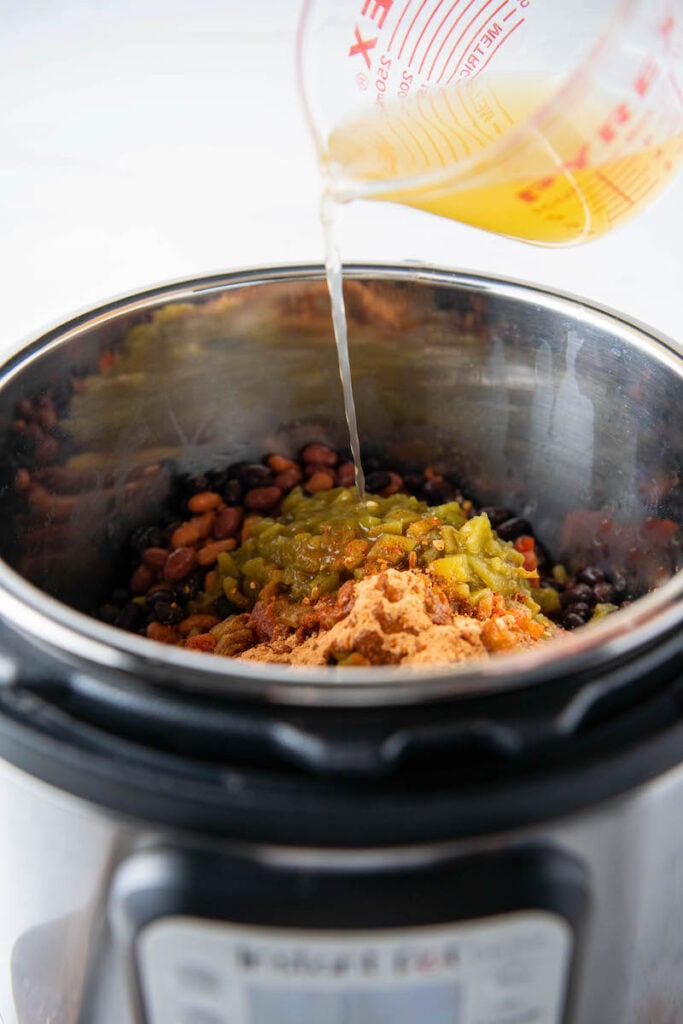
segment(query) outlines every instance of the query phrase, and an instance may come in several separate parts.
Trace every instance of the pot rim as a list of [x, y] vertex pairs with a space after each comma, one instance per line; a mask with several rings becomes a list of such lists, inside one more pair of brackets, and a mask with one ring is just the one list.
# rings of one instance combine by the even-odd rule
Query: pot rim
[[[263, 700], [271, 703], [327, 707], [383, 706], [479, 696], [537, 685], [550, 679], [603, 669], [632, 656], [683, 625], [683, 571], [615, 615], [538, 648], [486, 660], [438, 667], [303, 668], [212, 657], [180, 648], [163, 646], [96, 620], [47, 595], [0, 560], [0, 605], [2, 617], [20, 634], [28, 634], [37, 645], [83, 673], [96, 670], [112, 677], [128, 676], [156, 686], [218, 697]], [[585, 318], [636, 334], [632, 339], [655, 349], [660, 359], [668, 359], [683, 377], [683, 352], [671, 339], [620, 313], [572, 295], [521, 281], [416, 264], [352, 263], [343, 268], [346, 277], [420, 281], [425, 283], [458, 285], [510, 297], [542, 299], [545, 307], [573, 308]], [[121, 297], [53, 328], [16, 354], [0, 370], [0, 385], [50, 348], [65, 343], [99, 320], [103, 322], [158, 304], [196, 298], [199, 293], [291, 280], [314, 280], [324, 278], [324, 268], [317, 264], [284, 264], [273, 267], [247, 268], [218, 275], [160, 285], [137, 294]]]

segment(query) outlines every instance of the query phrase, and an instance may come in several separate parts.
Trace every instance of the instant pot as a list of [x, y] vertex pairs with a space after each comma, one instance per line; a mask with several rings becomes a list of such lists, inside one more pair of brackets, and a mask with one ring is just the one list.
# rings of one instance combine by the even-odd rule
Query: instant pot
[[505, 505], [533, 523], [537, 537], [556, 559], [584, 559], [625, 580], [635, 599], [623, 610], [531, 651], [442, 669], [296, 668], [220, 658], [162, 645], [98, 621], [95, 612], [114, 584], [131, 530], [156, 520], [179, 472], [196, 473], [270, 451], [293, 454], [311, 440], [342, 447], [348, 442], [323, 272], [317, 267], [259, 269], [177, 284], [115, 302], [43, 335], [6, 364], [0, 379], [2, 554], [0, 573], [0, 1016], [4, 1024], [668, 1024], [683, 1020], [683, 584], [680, 569], [683, 358], [676, 346], [642, 326], [572, 298], [516, 283], [418, 267], [353, 266], [345, 273], [354, 387], [365, 453], [448, 469], [479, 502]]

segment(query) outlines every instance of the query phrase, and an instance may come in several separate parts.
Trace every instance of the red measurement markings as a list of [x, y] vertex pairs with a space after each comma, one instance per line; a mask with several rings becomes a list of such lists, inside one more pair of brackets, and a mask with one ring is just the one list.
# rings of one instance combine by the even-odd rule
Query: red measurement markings
[[[648, 174], [640, 176], [637, 184], [629, 185], [620, 180], [619, 185], [609, 179], [612, 188], [617, 190], [620, 197], [630, 200], [626, 202], [622, 201], [619, 205], [612, 203], [608, 209], [608, 214], [614, 221], [629, 211], [632, 207], [641, 203], [646, 199], [648, 195], [660, 186], [661, 178]], [[624, 190], [628, 189], [628, 193]]]
[[674, 164], [667, 159], [667, 155], [663, 150], [659, 150], [654, 156], [653, 160], [644, 165], [639, 161], [632, 169], [620, 172], [620, 179], [622, 186], [630, 192], [639, 201], [669, 173], [674, 168]]
[[503, 16], [502, 20], [505, 21], [509, 20], [509, 19], [515, 15], [517, 9], [516, 7], [511, 9], [508, 13]]
[[566, 171], [581, 170], [588, 166], [589, 158], [589, 144], [584, 142], [577, 151], [575, 156], [565, 161], [562, 165], [562, 170]]
[[[350, 45], [348, 57], [361, 56], [369, 70], [372, 65], [372, 61], [370, 57], [370, 50], [377, 46], [378, 36], [365, 36], [357, 24], [354, 28], [355, 41]], [[375, 23], [381, 30], [395, 0], [365, 0], [359, 14]]]
[[651, 89], [658, 77], [660, 69], [656, 60], [649, 58], [641, 68], [636, 78], [633, 83], [633, 87], [636, 93], [639, 97], [644, 98]]
[[[466, 58], [476, 61], [475, 67], [488, 52], [495, 41], [503, 30], [498, 22], [493, 21], [499, 13], [507, 4], [508, 0], [504, 0], [488, 17], [471, 38], [459, 60], [454, 70], [447, 79], [447, 83], [450, 83], [462, 66]], [[449, 62], [453, 54], [454, 46], [443, 68], [441, 78], [445, 73]], [[490, 24], [491, 28], [487, 29]]]
[[444, 91], [443, 98], [451, 116], [453, 123], [458, 125], [464, 135], [460, 136], [453, 127], [453, 132], [459, 136], [462, 140], [466, 150], [465, 156], [470, 156], [471, 148], [467, 140], [467, 136], [476, 143], [477, 147], [481, 147], [482, 141], [467, 125], [462, 122], [454, 110], [449, 100], [448, 96]]
[[641, 146], [645, 145], [645, 139], [648, 131], [657, 126], [657, 124], [653, 117], [653, 110], [645, 109], [629, 123], [628, 130], [624, 136], [624, 143], [630, 146], [634, 144]]
[[[607, 187], [606, 200], [603, 200], [610, 216], [617, 212], [630, 208], [635, 205], [636, 201], [630, 193], [625, 191], [616, 181], [603, 171], [597, 170], [595, 174], [597, 180]], [[617, 201], [610, 203], [610, 199]]]
[[[451, 157], [457, 161], [457, 156], [448, 137], [447, 132], [444, 132], [435, 119], [427, 115], [422, 105], [420, 105], [420, 116], [419, 120], [412, 115], [408, 114], [418, 125], [428, 140], [432, 147], [441, 166], [446, 166], [453, 160], [449, 160], [440, 147], [437, 140], [432, 133], [437, 133], [451, 152]], [[434, 163], [430, 162], [429, 169], [435, 169]]]
[[[433, 74], [435, 66], [448, 39], [466, 13], [472, 6], [475, 0], [469, 0], [448, 30], [441, 43], [428, 73], [427, 78], [429, 80]], [[455, 0], [439, 24], [432, 37], [423, 56], [420, 66], [419, 71], [421, 73], [428, 54], [431, 48], [438, 39], [443, 28], [451, 15], [460, 6], [460, 0]]]
[[389, 41], [387, 48], [388, 52], [392, 47], [404, 17], [412, 3], [412, 0], [407, 0], [400, 14]]
[[[654, 160], [644, 163], [638, 154], [626, 159], [617, 168], [616, 174], [598, 169], [595, 174], [599, 180], [606, 183], [621, 200], [626, 200], [629, 207], [636, 204], [658, 184], [660, 176]], [[660, 149], [657, 154], [661, 158], [664, 152]]]
[[453, 45], [444, 63], [440, 74], [437, 80], [440, 83], [444, 75], [449, 62], [455, 51], [461, 43], [472, 26], [482, 14], [486, 8], [494, 1], [492, 0], [486, 0], [483, 4], [475, 13], [465, 26]]
[[652, 191], [656, 190], [663, 183], [661, 179], [657, 178], [653, 178], [647, 186], [639, 194], [637, 198], [637, 203], [642, 203]]
[[549, 175], [545, 177], [534, 181], [525, 186], [516, 193], [517, 197], [523, 201], [530, 204], [537, 202], [550, 187], [557, 181], [557, 175]]
[[644, 143], [639, 147], [621, 160], [624, 171], [622, 175], [624, 179], [631, 175], [634, 180], [640, 177], [649, 177], [652, 171], [657, 172], [656, 165], [669, 156], [669, 147], [651, 144], [648, 148]]
[[598, 138], [603, 142], [609, 144], [620, 134], [622, 127], [632, 119], [633, 113], [631, 109], [627, 103], [620, 103], [611, 110], [608, 116], [598, 129], [597, 134]]
[[[439, 0], [431, 12], [428, 18], [423, 26], [409, 59], [409, 64], [412, 65], [412, 63], [415, 58], [416, 53], [423, 39], [428, 28], [439, 9], [442, 6], [443, 0]], [[421, 63], [420, 68], [423, 67]]]
[[478, 147], [483, 148], [495, 138], [495, 135], [489, 136], [480, 126], [479, 120], [476, 114], [476, 108], [474, 114], [463, 100], [461, 103], [464, 117], [469, 120], [469, 124], [461, 122], [462, 126], [477, 143]]
[[510, 37], [525, 21], [525, 17], [521, 17], [509, 30], [506, 34], [500, 37], [496, 45], [490, 50], [486, 59], [482, 65], [476, 69], [475, 74], [476, 75], [480, 74], [485, 68], [498, 50]]
[[361, 10], [361, 14], [376, 22], [379, 28], [383, 28], [385, 20], [393, 5], [393, 0], [365, 0]]
[[352, 44], [349, 50], [349, 56], [362, 55], [368, 69], [371, 68], [372, 62], [368, 52], [375, 47], [377, 42], [377, 37], [369, 38], [364, 38], [361, 34], [360, 29], [356, 26], [354, 30], [355, 38], [355, 43]]
[[400, 131], [392, 124], [390, 124], [390, 129], [396, 136], [407, 151], [410, 158], [414, 163], [415, 155], [408, 142], [407, 136], [412, 141], [422, 157], [426, 170], [430, 165], [429, 158], [427, 153], [417, 135], [409, 128], [404, 119], [402, 119], [401, 126], [404, 131]]
[[625, 158], [619, 167], [619, 181], [622, 188], [631, 194], [635, 194], [643, 184], [651, 179], [652, 168], [649, 163], [645, 164], [637, 155], [635, 157]]
[[402, 42], [399, 51], [398, 58], [401, 59], [404, 49], [407, 44], [410, 35], [416, 22], [429, 0], [422, 0], [418, 8], [409, 25]]
[[672, 15], [668, 15], [659, 27], [659, 33], [665, 40], [669, 41], [673, 33], [676, 26], [676, 18]]
[[[452, 119], [451, 122], [446, 121], [439, 112], [435, 104], [433, 95], [427, 94], [427, 99], [431, 107], [433, 120], [443, 127], [448, 146], [455, 161], [467, 156], [471, 153], [471, 148], [463, 134], [458, 129], [461, 125], [450, 105], [447, 104]], [[458, 142], [462, 145], [464, 153], [459, 155], [453, 145], [454, 140]]]

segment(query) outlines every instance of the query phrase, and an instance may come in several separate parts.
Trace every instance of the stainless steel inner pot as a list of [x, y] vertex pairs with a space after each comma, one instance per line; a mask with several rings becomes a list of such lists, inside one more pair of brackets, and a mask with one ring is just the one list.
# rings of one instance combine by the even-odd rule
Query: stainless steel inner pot
[[[416, 267], [355, 266], [345, 269], [351, 362], [362, 444], [399, 460], [432, 464], [453, 471], [477, 501], [508, 506], [534, 523], [539, 538], [557, 558], [578, 557], [625, 576], [640, 598], [624, 611], [533, 652], [432, 671], [391, 669], [302, 669], [250, 664], [169, 648], [107, 626], [84, 612], [106, 597], [124, 539], [137, 524], [154, 519], [169, 489], [171, 466], [193, 473], [273, 451], [291, 454], [310, 439], [341, 447], [348, 443], [326, 288], [320, 267], [298, 267], [250, 270], [161, 288], [111, 304], [53, 330], [10, 360], [0, 378], [0, 431], [7, 469], [0, 491], [5, 526], [0, 571], [0, 613], [13, 628], [72, 667], [96, 669], [108, 678], [132, 677], [175, 687], [306, 704], [392, 703], [522, 686], [588, 669], [601, 670], [680, 627], [683, 611], [678, 537], [681, 515], [683, 359], [676, 346], [640, 325], [572, 298], [509, 281]], [[60, 474], [43, 452], [41, 486], [23, 512], [15, 494], [18, 402], [49, 387], [56, 394], [75, 373], [77, 388], [58, 427]]]

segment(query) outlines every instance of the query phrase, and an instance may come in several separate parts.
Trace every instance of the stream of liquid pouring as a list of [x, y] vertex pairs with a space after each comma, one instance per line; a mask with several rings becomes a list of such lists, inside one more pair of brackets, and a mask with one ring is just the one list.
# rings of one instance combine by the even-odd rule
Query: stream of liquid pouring
[[336, 229], [340, 204], [325, 188], [321, 200], [320, 213], [324, 239], [325, 264], [327, 284], [330, 298], [333, 326], [337, 351], [340, 377], [351, 452], [354, 464], [355, 481], [361, 500], [365, 501], [365, 480], [361, 462], [359, 438], [349, 359], [347, 325], [343, 292], [343, 281], [341, 260]]

